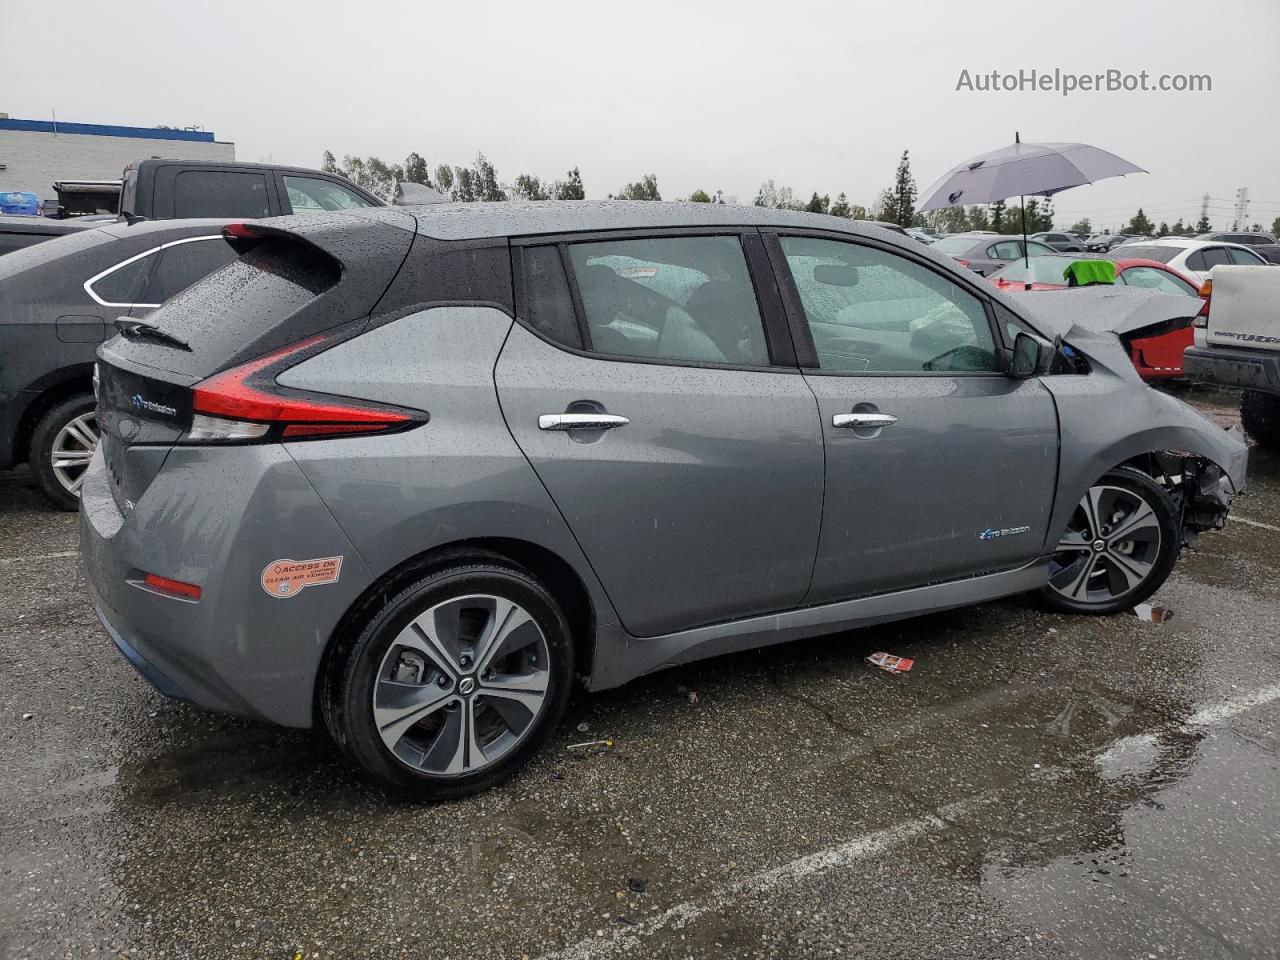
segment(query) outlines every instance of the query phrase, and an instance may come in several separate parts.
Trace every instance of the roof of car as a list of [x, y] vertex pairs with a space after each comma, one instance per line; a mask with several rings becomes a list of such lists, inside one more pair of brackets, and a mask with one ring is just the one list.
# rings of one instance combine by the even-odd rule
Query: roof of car
[[388, 209], [411, 213], [417, 218], [419, 233], [441, 240], [456, 240], [649, 228], [771, 226], [822, 229], [879, 237], [903, 236], [868, 223], [838, 217], [755, 206], [680, 202], [622, 201], [581, 201], [516, 201], [414, 205], [400, 206]]
[[60, 235], [91, 227], [94, 224], [78, 223], [73, 220], [58, 220], [50, 218], [13, 215], [0, 215], [0, 232], [13, 233]]
[[[1133, 246], [1168, 246], [1183, 249], [1196, 249], [1211, 246], [1231, 246], [1249, 248], [1245, 245], [1224, 241], [1208, 241], [1196, 239], [1190, 239], [1179, 237], [1166, 237], [1138, 240], [1132, 240]], [[1117, 248], [1122, 250], [1124, 245]]]

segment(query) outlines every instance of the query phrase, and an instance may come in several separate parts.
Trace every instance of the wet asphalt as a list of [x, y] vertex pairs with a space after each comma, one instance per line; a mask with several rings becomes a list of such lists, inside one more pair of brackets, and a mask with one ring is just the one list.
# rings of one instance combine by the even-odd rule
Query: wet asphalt
[[[75, 554], [75, 517], [46, 511], [22, 471], [0, 477], [0, 957], [353, 958], [1007, 957], [1203, 958], [1280, 957], [1280, 455], [1253, 449], [1249, 485], [1225, 531], [1204, 537], [1153, 601], [1175, 611], [1168, 623], [1049, 615], [1022, 598], [673, 669], [602, 695], [579, 695], [550, 745], [515, 782], [477, 798], [433, 807], [397, 803], [355, 777], [322, 735], [204, 713], [158, 696], [116, 653], [85, 602]], [[895, 678], [863, 662], [877, 649], [917, 658], [911, 673]], [[1223, 423], [1232, 418], [1230, 397], [1189, 395]], [[574, 748], [575, 743], [608, 738], [613, 747]]]

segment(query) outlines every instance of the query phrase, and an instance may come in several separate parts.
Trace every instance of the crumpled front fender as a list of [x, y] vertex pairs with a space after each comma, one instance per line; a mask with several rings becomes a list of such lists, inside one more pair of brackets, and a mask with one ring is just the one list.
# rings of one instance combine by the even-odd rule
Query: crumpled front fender
[[1224, 430], [1184, 402], [1142, 384], [1115, 335], [1098, 334], [1087, 339], [1078, 337], [1074, 344], [1087, 353], [1092, 368], [1090, 374], [1047, 376], [1041, 380], [1057, 403], [1061, 435], [1059, 482], [1045, 546], [1047, 552], [1060, 538], [1076, 506], [1092, 484], [1113, 467], [1154, 453], [1171, 452], [1191, 455], [1216, 465], [1228, 477], [1234, 494], [1244, 488], [1249, 451], [1238, 429]]

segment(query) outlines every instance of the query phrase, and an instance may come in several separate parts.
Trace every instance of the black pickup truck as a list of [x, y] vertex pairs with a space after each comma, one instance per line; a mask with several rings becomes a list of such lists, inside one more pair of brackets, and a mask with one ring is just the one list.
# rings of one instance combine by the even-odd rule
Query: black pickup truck
[[265, 164], [148, 159], [130, 163], [123, 172], [120, 211], [128, 220], [226, 217], [260, 218], [384, 205], [383, 201], [342, 177], [312, 169]]

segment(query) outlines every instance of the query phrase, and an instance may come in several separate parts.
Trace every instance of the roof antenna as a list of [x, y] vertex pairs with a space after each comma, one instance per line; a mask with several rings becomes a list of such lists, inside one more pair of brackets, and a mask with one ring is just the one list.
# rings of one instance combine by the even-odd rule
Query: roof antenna
[[1020, 133], [1017, 131], [1015, 131], [1015, 144], [1020, 144]]

